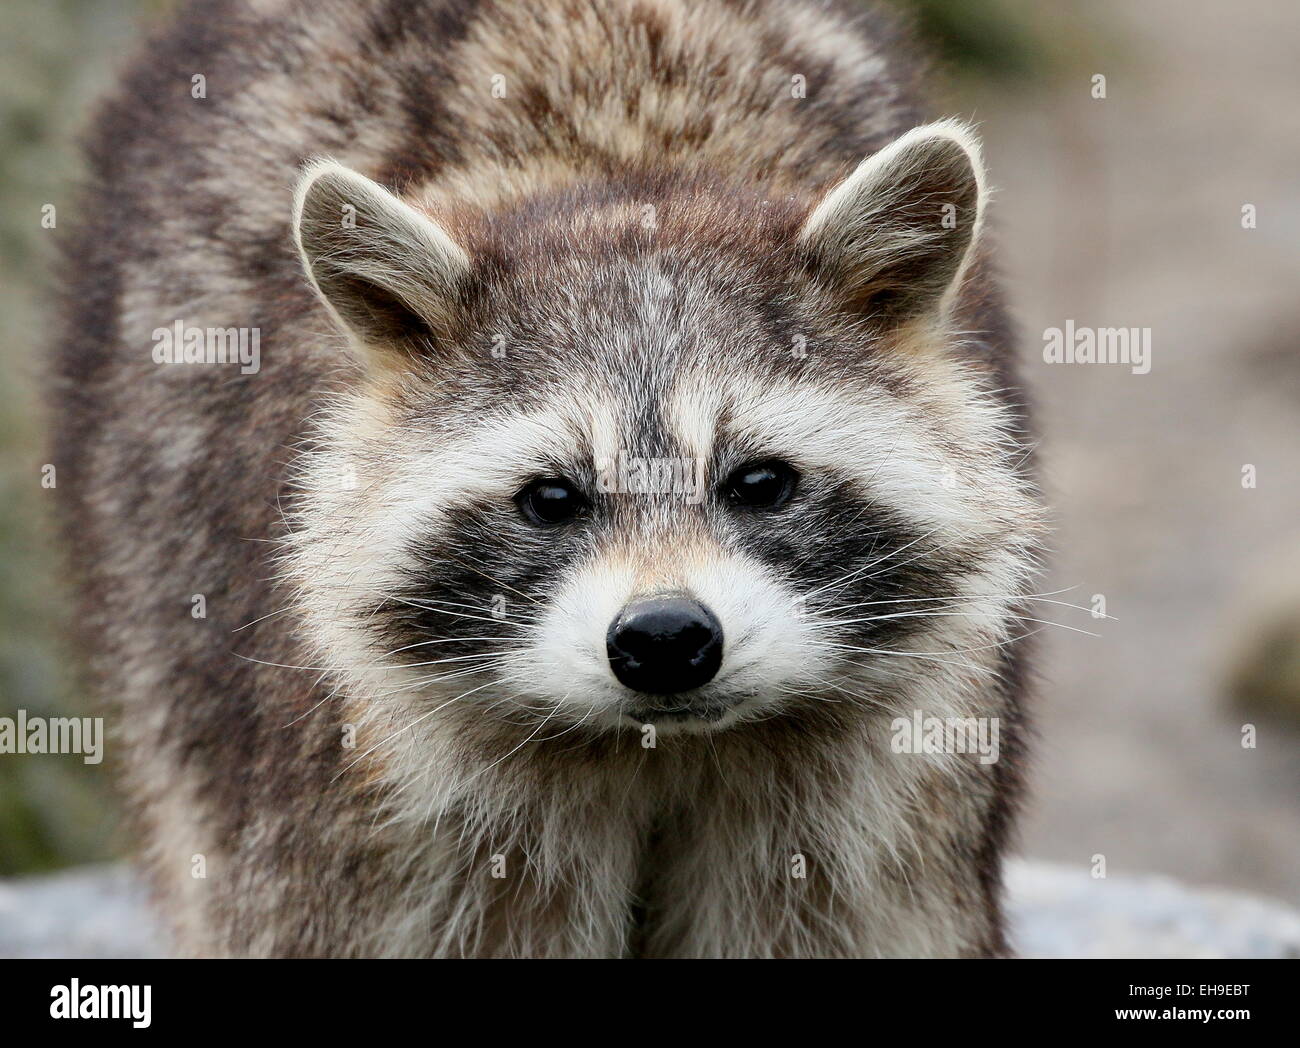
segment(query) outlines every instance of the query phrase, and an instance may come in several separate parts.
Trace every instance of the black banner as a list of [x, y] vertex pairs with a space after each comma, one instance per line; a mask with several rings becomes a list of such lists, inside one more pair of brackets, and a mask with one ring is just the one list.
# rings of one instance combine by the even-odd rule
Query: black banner
[[562, 1035], [566, 1029], [614, 1038], [633, 1030], [648, 1037], [717, 1032], [731, 1037], [748, 1028], [770, 1036], [856, 1038], [951, 1029], [981, 1033], [1172, 1029], [1226, 1034], [1294, 1029], [1296, 971], [1285, 963], [1262, 961], [1048, 961], [670, 962], [266, 961], [39, 961], [4, 961], [0, 987], [6, 1037], [67, 1032], [94, 1038], [110, 1028], [132, 1035], [279, 1033], [339, 1035], [407, 1028], [421, 1040], [465, 1040]]

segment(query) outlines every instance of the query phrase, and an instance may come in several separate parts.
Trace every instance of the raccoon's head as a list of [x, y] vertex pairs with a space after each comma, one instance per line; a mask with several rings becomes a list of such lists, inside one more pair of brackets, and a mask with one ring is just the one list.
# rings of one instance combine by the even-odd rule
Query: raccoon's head
[[308, 275], [360, 367], [324, 414], [317, 449], [305, 456], [303, 499], [290, 549], [309, 635], [353, 691], [430, 715], [451, 705], [485, 719], [609, 730], [652, 722], [660, 729], [702, 731], [824, 707], [888, 704], [905, 682], [953, 665], [969, 680], [1008, 637], [1011, 605], [1024, 582], [1036, 513], [1000, 403], [949, 320], [979, 228], [985, 190], [975, 142], [965, 128], [949, 123], [918, 128], [868, 159], [818, 201], [661, 172], [534, 192], [488, 209], [416, 195], [402, 199], [338, 163], [315, 163], [301, 179], [294, 228]]

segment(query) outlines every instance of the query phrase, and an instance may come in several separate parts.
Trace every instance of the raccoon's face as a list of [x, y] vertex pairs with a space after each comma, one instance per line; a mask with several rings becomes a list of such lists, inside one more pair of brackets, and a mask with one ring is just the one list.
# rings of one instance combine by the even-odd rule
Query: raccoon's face
[[338, 164], [314, 165], [300, 187], [295, 228], [310, 278], [364, 366], [324, 421], [319, 449], [306, 457], [304, 499], [291, 549], [309, 631], [323, 654], [358, 691], [432, 713], [451, 704], [522, 725], [702, 731], [834, 705], [884, 707], [898, 697], [898, 683], [954, 664], [970, 676], [1007, 637], [1011, 605], [1025, 577], [1035, 512], [995, 400], [949, 350], [944, 309], [978, 228], [983, 185], [972, 142], [960, 127], [939, 124], [913, 132], [870, 159], [812, 210], [692, 185], [573, 191], [488, 215], [448, 212], [439, 221]]

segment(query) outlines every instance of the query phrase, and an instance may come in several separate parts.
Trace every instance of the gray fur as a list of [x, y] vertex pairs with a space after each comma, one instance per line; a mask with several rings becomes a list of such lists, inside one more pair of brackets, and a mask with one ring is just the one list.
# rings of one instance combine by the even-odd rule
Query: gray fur
[[[226, 0], [192, 4], [146, 50], [100, 113], [90, 140], [89, 221], [69, 245], [66, 318], [52, 384], [58, 492], [79, 598], [78, 636], [96, 694], [111, 705], [144, 858], [183, 949], [192, 954], [306, 956], [974, 956], [1003, 952], [999, 867], [1024, 763], [1022, 608], [1040, 528], [1003, 320], [979, 229], [984, 177], [970, 132], [950, 124], [888, 179], [864, 161], [920, 122], [902, 39], [880, 15], [815, 2]], [[660, 725], [653, 749], [586, 641], [628, 595], [680, 587], [706, 588], [730, 632], [717, 692], [736, 712], [718, 725]], [[711, 495], [695, 505], [669, 494], [601, 497], [581, 526], [553, 535], [528, 530], [511, 499], [527, 477], [563, 472], [595, 491], [595, 462], [612, 449], [647, 458], [702, 459]], [[892, 752], [890, 723], [913, 712], [1001, 719], [1001, 760]], [[154, 363], [153, 332], [175, 324], [261, 330], [261, 370]], [[800, 499], [772, 519], [739, 517], [712, 493], [735, 466], [777, 452], [801, 467]], [[359, 223], [331, 227], [330, 213], [354, 201]], [[950, 197], [959, 226], [926, 226]], [[328, 156], [340, 181], [311, 193]], [[190, 96], [193, 73], [207, 77], [207, 98]]]

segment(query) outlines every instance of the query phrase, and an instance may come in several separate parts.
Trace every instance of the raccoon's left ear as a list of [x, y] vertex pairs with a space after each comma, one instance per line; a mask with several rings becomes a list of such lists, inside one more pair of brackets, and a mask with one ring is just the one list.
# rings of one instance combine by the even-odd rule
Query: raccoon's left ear
[[437, 222], [370, 179], [334, 161], [316, 161], [304, 170], [294, 198], [293, 232], [306, 271], [319, 296], [343, 328], [359, 342], [369, 361], [395, 361], [394, 349], [410, 352], [440, 337], [450, 326], [457, 296], [471, 268], [466, 253]]
[[954, 120], [916, 127], [864, 161], [815, 208], [803, 226], [799, 240], [820, 273], [825, 274], [846, 297], [851, 308], [899, 323], [940, 310], [947, 290], [957, 283], [980, 226], [986, 193], [978, 141], [966, 126]]

